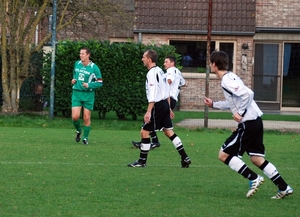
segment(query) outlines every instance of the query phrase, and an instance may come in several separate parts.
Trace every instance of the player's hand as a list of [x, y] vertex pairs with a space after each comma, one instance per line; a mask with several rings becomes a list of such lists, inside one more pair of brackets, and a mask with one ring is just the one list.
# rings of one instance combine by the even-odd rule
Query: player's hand
[[151, 112], [148, 112], [148, 110], [144, 116], [144, 123], [148, 124], [149, 122], [150, 124], [151, 116]]
[[212, 100], [210, 98], [204, 97], [204, 102], [206, 106], [207, 104], [207, 106], [212, 108], [213, 104]]
[[237, 122], [239, 123], [239, 121], [240, 123], [243, 117], [241, 116], [237, 113], [236, 112], [233, 116], [232, 114], [233, 119]]
[[170, 108], [170, 118], [173, 119], [175, 118], [175, 114]]
[[72, 79], [71, 82], [71, 84], [75, 84], [76, 83], [76, 79]]
[[88, 83], [83, 82], [82, 85], [83, 87], [88, 88], [89, 87]]

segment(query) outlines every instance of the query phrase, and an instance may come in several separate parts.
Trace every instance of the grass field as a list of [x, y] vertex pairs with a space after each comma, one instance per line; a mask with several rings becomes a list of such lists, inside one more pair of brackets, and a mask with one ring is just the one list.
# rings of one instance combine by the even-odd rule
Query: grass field
[[[237, 216], [300, 216], [299, 204], [300, 198], [298, 193], [300, 176], [299, 169], [300, 135], [296, 133], [265, 132], [265, 143], [267, 151], [267, 159], [275, 164], [280, 173], [294, 189], [294, 194], [283, 200], [271, 200], [270, 197], [276, 194], [277, 188], [261, 171], [250, 164], [248, 158], [244, 155], [244, 160], [248, 165], [267, 179], [256, 194], [250, 200], [245, 197], [248, 187], [248, 181], [228, 168], [217, 159], [217, 154], [221, 144], [230, 134], [230, 130], [210, 130], [204, 129], [192, 130], [180, 128], [174, 130], [180, 136], [192, 161], [190, 168], [184, 169], [180, 167], [180, 157], [169, 140], [160, 133], [158, 133], [162, 146], [150, 152], [146, 168], [130, 168], [125, 166], [138, 158], [140, 152], [131, 146], [131, 140], [139, 140], [139, 133], [140, 121], [131, 121], [103, 120], [93, 119], [93, 128], [90, 135], [89, 145], [85, 146], [74, 141], [74, 132], [70, 119], [58, 118], [52, 120], [42, 117], [23, 115], [16, 117], [0, 117], [1, 132], [0, 155], [1, 178], [0, 183], [0, 216], [9, 216], [116, 216], [134, 217], [147, 216], [160, 217], [185, 216]], [[184, 118], [182, 113], [177, 113], [177, 119]]]

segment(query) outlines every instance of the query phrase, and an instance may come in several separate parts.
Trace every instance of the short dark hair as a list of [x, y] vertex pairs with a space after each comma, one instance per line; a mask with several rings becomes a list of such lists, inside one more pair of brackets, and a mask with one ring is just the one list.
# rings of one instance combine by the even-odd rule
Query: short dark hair
[[85, 50], [87, 54], [91, 55], [91, 53], [90, 49], [86, 47], [83, 47], [79, 50]]
[[158, 58], [157, 52], [155, 50], [149, 49], [147, 50], [146, 51], [146, 56], [151, 59], [153, 63], [156, 63]]
[[210, 56], [210, 61], [211, 63], [215, 63], [216, 67], [217, 65], [218, 70], [228, 70], [229, 59], [227, 54], [225, 53], [227, 52], [221, 51], [213, 51]]
[[174, 62], [174, 65], [176, 65], [176, 59], [173, 55], [169, 55], [165, 57], [167, 58], [165, 59], [169, 59], [171, 61], [169, 62]]

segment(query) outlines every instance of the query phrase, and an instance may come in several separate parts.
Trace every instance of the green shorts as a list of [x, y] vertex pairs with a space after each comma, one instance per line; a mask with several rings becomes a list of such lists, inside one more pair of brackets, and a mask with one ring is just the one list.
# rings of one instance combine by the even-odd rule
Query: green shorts
[[72, 107], [75, 107], [82, 106], [87, 109], [91, 111], [93, 110], [95, 97], [95, 91], [87, 92], [88, 91], [83, 91], [73, 90], [72, 95]]

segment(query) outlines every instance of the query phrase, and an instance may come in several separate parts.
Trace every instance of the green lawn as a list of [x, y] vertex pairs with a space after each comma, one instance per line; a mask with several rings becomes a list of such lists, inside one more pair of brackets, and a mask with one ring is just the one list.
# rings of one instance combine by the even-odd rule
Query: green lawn
[[[74, 131], [70, 119], [56, 117], [53, 121], [46, 117], [40, 117], [32, 115], [23, 115], [14, 117], [0, 116], [1, 129], [0, 158], [1, 177], [0, 182], [0, 216], [113, 216], [137, 217], [144, 216], [162, 217], [185, 216], [231, 216], [235, 217], [246, 216], [300, 216], [299, 204], [300, 198], [298, 191], [300, 175], [299, 167], [300, 135], [296, 133], [283, 133], [269, 132], [265, 133], [265, 143], [267, 151], [267, 159], [275, 165], [281, 174], [294, 189], [294, 194], [283, 200], [271, 200], [270, 197], [276, 195], [277, 187], [258, 169], [249, 164], [248, 165], [267, 179], [254, 196], [248, 200], [245, 196], [248, 189], [248, 181], [233, 171], [218, 160], [217, 154], [222, 143], [230, 134], [230, 130], [192, 130], [176, 127], [175, 132], [180, 136], [192, 161], [190, 168], [180, 168], [180, 157], [170, 141], [164, 137], [162, 133], [158, 133], [162, 146], [150, 152], [146, 168], [130, 168], [125, 166], [138, 158], [139, 150], [131, 147], [131, 140], [139, 140], [139, 129], [141, 125], [141, 118], [137, 121], [118, 121], [111, 117], [106, 120], [100, 120], [94, 117], [92, 122], [93, 128], [90, 135], [89, 145], [85, 146], [74, 141]], [[184, 114], [179, 111], [176, 118], [183, 118]], [[244, 155], [244, 160], [249, 163], [248, 157]]]

